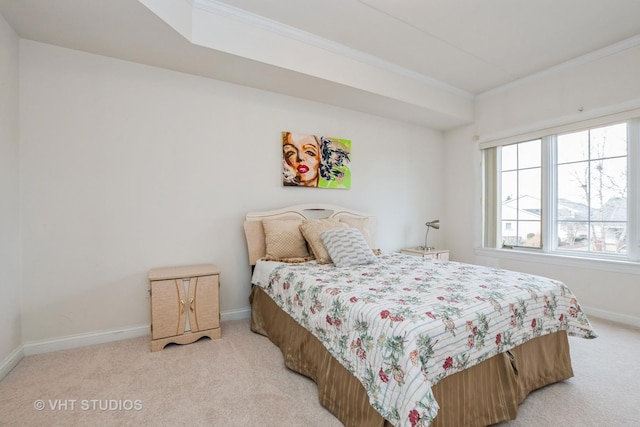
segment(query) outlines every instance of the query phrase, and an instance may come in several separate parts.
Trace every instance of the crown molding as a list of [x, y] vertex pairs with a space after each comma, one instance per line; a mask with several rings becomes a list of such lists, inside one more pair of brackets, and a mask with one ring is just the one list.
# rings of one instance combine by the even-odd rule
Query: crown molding
[[519, 79], [499, 87], [489, 90], [477, 95], [478, 100], [496, 95], [539, 80], [555, 75], [604, 58], [624, 51], [636, 47], [640, 45], [640, 35], [637, 35], [621, 41], [565, 62]]
[[377, 57], [294, 27], [285, 24], [215, 0], [187, 0], [193, 3], [193, 8], [236, 20], [243, 23], [319, 48], [368, 65], [376, 67], [430, 86], [435, 88], [471, 100], [476, 96], [471, 93], [450, 85], [428, 76], [418, 73]]

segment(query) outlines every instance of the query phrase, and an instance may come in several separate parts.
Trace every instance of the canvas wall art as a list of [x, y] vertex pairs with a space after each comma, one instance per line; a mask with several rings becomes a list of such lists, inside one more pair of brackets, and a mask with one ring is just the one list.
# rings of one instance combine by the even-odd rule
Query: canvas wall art
[[295, 186], [304, 187], [349, 189], [351, 185], [351, 173], [350, 169], [351, 153], [351, 141], [345, 139], [304, 134], [285, 131], [282, 135], [282, 177], [284, 186]]

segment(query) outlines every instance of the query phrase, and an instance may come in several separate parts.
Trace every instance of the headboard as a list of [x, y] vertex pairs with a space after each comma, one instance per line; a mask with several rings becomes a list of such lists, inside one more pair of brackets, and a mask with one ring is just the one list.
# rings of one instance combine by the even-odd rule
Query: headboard
[[270, 211], [256, 212], [251, 212], [246, 214], [244, 224], [244, 230], [247, 243], [249, 259], [251, 266], [255, 265], [256, 261], [265, 256], [266, 250], [264, 230], [262, 224], [262, 219], [302, 219], [343, 218], [347, 217], [356, 218], [369, 218], [369, 233], [372, 241], [375, 241], [375, 217], [369, 214], [335, 205], [327, 204], [301, 204]]

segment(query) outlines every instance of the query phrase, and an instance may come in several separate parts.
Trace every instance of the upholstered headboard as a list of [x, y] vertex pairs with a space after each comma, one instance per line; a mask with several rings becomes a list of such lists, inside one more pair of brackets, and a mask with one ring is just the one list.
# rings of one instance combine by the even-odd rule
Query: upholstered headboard
[[270, 211], [256, 212], [247, 213], [245, 218], [244, 225], [245, 235], [247, 243], [250, 265], [255, 265], [256, 261], [265, 256], [266, 252], [265, 235], [262, 223], [262, 220], [277, 219], [300, 219], [307, 220], [329, 218], [357, 218], [368, 219], [368, 229], [370, 242], [375, 242], [375, 217], [369, 214], [335, 205], [327, 204], [301, 204]]

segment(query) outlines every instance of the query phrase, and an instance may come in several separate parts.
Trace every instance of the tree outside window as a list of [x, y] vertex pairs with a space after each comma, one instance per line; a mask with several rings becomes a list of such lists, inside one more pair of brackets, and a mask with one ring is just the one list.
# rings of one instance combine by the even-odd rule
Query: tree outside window
[[562, 250], [614, 253], [627, 253], [627, 123], [612, 125], [558, 136], [556, 144], [557, 197], [556, 204], [556, 217], [558, 248]]

